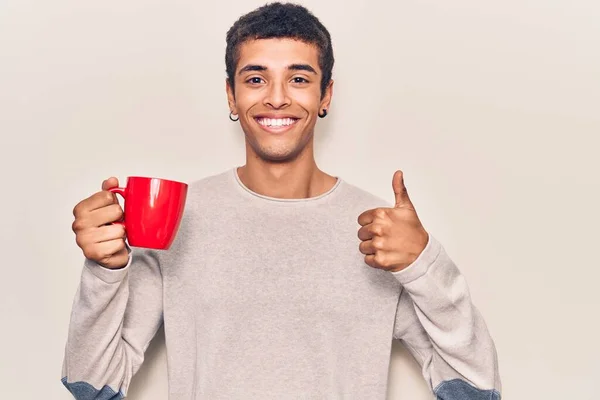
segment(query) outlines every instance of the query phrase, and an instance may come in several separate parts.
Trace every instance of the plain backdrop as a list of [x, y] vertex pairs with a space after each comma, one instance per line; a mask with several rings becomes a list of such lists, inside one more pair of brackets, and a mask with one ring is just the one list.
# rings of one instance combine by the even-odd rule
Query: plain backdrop
[[[597, 397], [595, 386], [600, 375], [598, 272], [600, 184], [600, 4], [596, 1], [511, 0], [499, 2], [457, 1], [310, 1], [304, 2], [331, 31], [336, 59], [334, 96], [330, 115], [316, 125], [316, 157], [320, 168], [393, 202], [391, 179], [396, 168], [405, 171], [406, 184], [424, 226], [440, 240], [466, 277], [475, 303], [482, 312], [497, 346], [505, 399], [583, 400]], [[178, 0], [84, 1], [1, 0], [0, 5], [0, 153], [1, 178], [0, 383], [2, 398], [67, 400], [71, 397], [59, 381], [72, 300], [78, 284], [83, 258], [71, 230], [74, 204], [100, 189], [102, 180], [114, 174], [123, 182], [128, 175], [156, 176], [190, 182], [244, 163], [243, 135], [238, 125], [229, 121], [225, 92], [225, 33], [238, 17], [264, 3], [255, 0], [203, 1]], [[167, 391], [164, 337], [160, 333], [148, 351], [147, 361], [133, 383], [130, 399], [165, 400]], [[389, 374], [389, 399], [432, 399], [414, 360], [395, 343]]]

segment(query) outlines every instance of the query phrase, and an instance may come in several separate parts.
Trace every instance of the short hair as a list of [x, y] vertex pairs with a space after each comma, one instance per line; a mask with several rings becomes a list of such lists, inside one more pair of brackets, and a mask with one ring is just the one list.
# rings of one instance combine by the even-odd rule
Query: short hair
[[275, 2], [264, 5], [240, 17], [227, 32], [226, 39], [227, 44], [225, 58], [227, 78], [230, 85], [234, 90], [234, 77], [239, 57], [239, 47], [246, 41], [250, 40], [276, 38], [287, 38], [299, 40], [308, 44], [315, 45], [319, 51], [319, 67], [322, 71], [321, 88], [321, 96], [324, 96], [328, 84], [331, 79], [334, 61], [333, 51], [330, 34], [321, 22], [305, 7], [296, 4]]

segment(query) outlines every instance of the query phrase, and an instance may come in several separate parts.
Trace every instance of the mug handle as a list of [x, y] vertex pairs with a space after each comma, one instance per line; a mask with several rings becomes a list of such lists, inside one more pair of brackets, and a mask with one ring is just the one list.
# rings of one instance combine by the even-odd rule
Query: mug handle
[[[126, 200], [126, 195], [125, 188], [115, 187], [116, 188], [111, 188], [107, 190], [113, 193], [115, 193], [121, 196], [122, 196], [124, 201]], [[123, 215], [123, 219], [120, 221], [115, 221], [111, 224], [116, 224], [125, 225], [124, 217], [124, 213]]]

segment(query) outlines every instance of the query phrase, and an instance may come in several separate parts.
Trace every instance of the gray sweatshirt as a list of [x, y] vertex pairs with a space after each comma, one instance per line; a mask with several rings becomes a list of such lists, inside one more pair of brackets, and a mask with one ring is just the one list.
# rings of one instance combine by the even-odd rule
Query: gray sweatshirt
[[334, 187], [320, 196], [304, 199], [278, 199], [256, 194], [242, 184], [234, 168], [191, 183], [180, 230], [170, 250], [131, 249], [128, 265], [113, 271], [86, 259], [73, 305], [62, 371], [62, 382], [76, 399], [121, 399], [126, 396], [132, 378], [142, 364], [148, 344], [163, 323], [165, 332], [170, 400], [207, 399], [385, 399], [392, 339], [400, 339], [422, 367], [423, 377], [440, 400], [498, 400], [501, 390], [495, 346], [481, 315], [471, 301], [466, 280], [433, 235], [416, 261], [404, 270], [394, 273], [367, 266], [359, 249], [357, 216], [369, 209], [393, 205], [339, 178]]

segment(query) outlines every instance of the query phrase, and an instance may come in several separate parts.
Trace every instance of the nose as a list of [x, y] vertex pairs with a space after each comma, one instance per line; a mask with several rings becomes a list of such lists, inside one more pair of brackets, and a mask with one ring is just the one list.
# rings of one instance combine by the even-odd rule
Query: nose
[[264, 96], [263, 104], [271, 108], [275, 109], [279, 109], [284, 108], [290, 105], [291, 101], [284, 82], [273, 82], [268, 86], [268, 90], [265, 97]]

